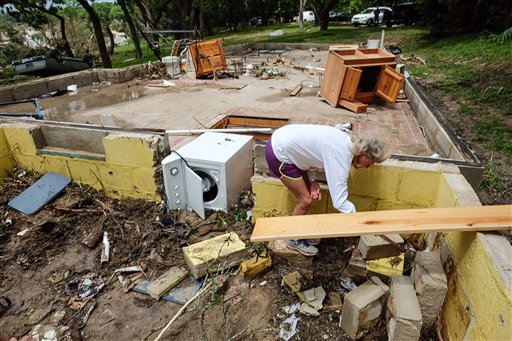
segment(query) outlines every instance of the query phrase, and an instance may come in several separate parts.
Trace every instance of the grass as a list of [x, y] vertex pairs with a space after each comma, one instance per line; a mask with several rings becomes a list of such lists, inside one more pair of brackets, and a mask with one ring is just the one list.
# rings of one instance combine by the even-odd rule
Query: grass
[[[458, 35], [436, 40], [430, 38], [426, 29], [419, 27], [400, 27], [386, 28], [362, 27], [356, 28], [349, 25], [330, 25], [328, 31], [322, 31], [312, 24], [305, 24], [305, 29], [300, 31], [296, 22], [263, 27], [247, 28], [237, 32], [219, 30], [216, 34], [205, 39], [222, 38], [225, 46], [249, 43], [301, 43], [356, 44], [371, 39], [380, 39], [382, 29], [385, 29], [385, 39], [388, 44], [395, 44], [401, 47], [405, 57], [420, 56], [427, 64], [408, 64], [407, 69], [414, 78], [442, 91], [455, 109], [451, 111], [443, 113], [456, 131], [462, 136], [466, 143], [475, 143], [482, 146], [480, 157], [488, 160], [491, 168], [486, 170], [488, 175], [485, 179], [484, 188], [501, 187], [500, 182], [494, 178], [504, 177], [502, 183], [511, 182], [510, 167], [512, 155], [512, 58], [512, 42], [510, 30], [500, 35], [478, 34]], [[157, 59], [144, 44], [143, 51], [147, 56], [140, 60], [133, 60], [134, 50], [132, 44], [117, 48], [113, 64], [117, 67], [146, 62]], [[271, 38], [270, 33], [277, 30], [283, 30], [283, 35]], [[501, 164], [505, 171], [498, 171]]]

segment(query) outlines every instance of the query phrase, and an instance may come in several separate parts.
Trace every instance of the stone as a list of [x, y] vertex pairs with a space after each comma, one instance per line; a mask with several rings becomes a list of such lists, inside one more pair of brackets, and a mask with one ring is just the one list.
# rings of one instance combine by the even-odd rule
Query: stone
[[173, 267], [157, 279], [151, 282], [148, 286], [147, 290], [149, 295], [157, 300], [159, 300], [163, 295], [178, 284], [188, 276], [188, 271], [181, 267]]
[[287, 240], [276, 240], [269, 242], [269, 246], [271, 253], [272, 257], [274, 260], [275, 264], [284, 263], [296, 268], [303, 270], [305, 268], [311, 268], [313, 263], [313, 257], [307, 257], [295, 251], [293, 251], [287, 248]]
[[184, 257], [191, 274], [197, 279], [205, 276], [208, 272], [215, 273], [231, 267], [239, 265], [245, 258], [247, 251], [246, 245], [239, 237], [236, 233], [227, 233], [222, 235], [184, 247], [183, 246]]
[[322, 286], [321, 288], [321, 286], [315, 288], [304, 291], [302, 293], [308, 305], [317, 311], [323, 308], [323, 300], [325, 299], [326, 293]]
[[348, 276], [353, 277], [361, 277], [366, 278], [367, 274], [366, 262], [363, 258], [358, 248], [355, 248], [352, 252], [352, 254], [348, 264], [346, 272]]
[[[389, 257], [396, 256], [400, 254], [400, 250], [394, 245], [379, 236], [367, 235], [360, 237], [358, 248], [360, 250], [362, 257], [366, 260], [377, 259]], [[394, 242], [400, 246], [404, 246], [404, 241], [402, 237], [398, 234], [389, 234], [385, 236]]]
[[272, 260], [270, 256], [266, 257], [255, 256], [250, 259], [243, 261], [240, 266], [240, 275], [247, 280], [251, 280], [257, 276], [269, 270], [272, 264]]
[[386, 319], [387, 323], [388, 341], [394, 341], [405, 340], [412, 341], [419, 340], [422, 326], [422, 317], [420, 308], [411, 278], [406, 276], [392, 275], [390, 285], [390, 294], [387, 305]]
[[341, 298], [341, 296], [336, 292], [329, 292], [327, 295], [327, 299], [325, 304], [324, 305], [324, 310], [331, 311], [338, 311], [342, 309], [343, 305]]
[[363, 336], [371, 327], [376, 325], [381, 317], [386, 299], [386, 295], [389, 290], [387, 286], [380, 281], [378, 285], [370, 280], [365, 282], [355, 289], [347, 294], [343, 303], [341, 327], [350, 339], [354, 340]]
[[434, 325], [442, 308], [447, 291], [447, 278], [444, 271], [439, 254], [432, 252], [426, 252], [422, 251], [417, 253], [414, 262], [414, 269], [413, 276], [415, 289], [423, 318], [423, 330]]

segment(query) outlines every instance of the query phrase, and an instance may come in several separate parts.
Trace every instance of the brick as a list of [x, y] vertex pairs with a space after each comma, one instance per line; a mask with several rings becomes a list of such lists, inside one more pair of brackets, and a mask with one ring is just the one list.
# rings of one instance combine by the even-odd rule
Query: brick
[[313, 263], [313, 257], [307, 257], [295, 251], [288, 249], [286, 245], [287, 241], [283, 240], [277, 240], [273, 241], [270, 241], [269, 244], [270, 251], [275, 264], [283, 263], [298, 269], [311, 268]]
[[238, 265], [242, 262], [246, 254], [246, 246], [236, 233], [227, 233], [183, 248], [184, 257], [191, 273], [196, 279], [205, 276], [208, 272], [213, 273]]
[[188, 271], [181, 267], [173, 267], [157, 279], [149, 284], [147, 290], [149, 295], [157, 300], [158, 300], [170, 290], [178, 284], [188, 276]]
[[389, 290], [387, 286], [378, 279], [369, 280], [364, 283], [346, 295], [343, 305], [341, 326], [344, 332], [348, 335], [350, 339], [354, 340], [361, 337], [373, 326], [377, 324], [381, 316], [386, 299], [386, 295]]
[[419, 340], [422, 324], [422, 317], [420, 308], [411, 278], [406, 276], [392, 275], [390, 285], [390, 294], [387, 305], [386, 319], [387, 323], [388, 339], [390, 341], [408, 340], [409, 341]]
[[443, 305], [447, 290], [447, 279], [441, 261], [440, 257], [437, 253], [431, 252], [417, 252], [414, 262], [414, 271], [413, 275], [415, 288], [423, 319], [423, 330], [434, 325]]
[[348, 266], [346, 271], [348, 276], [353, 277], [362, 277], [366, 278], [367, 277], [367, 273], [366, 262], [363, 258], [358, 248], [355, 248], [352, 253], [351, 257], [349, 261]]
[[[400, 250], [398, 248], [379, 236], [366, 235], [368, 236], [361, 236], [359, 241], [358, 248], [360, 251], [363, 258], [367, 260], [383, 258], [387, 257], [396, 256], [400, 254]], [[403, 247], [404, 242], [403, 238], [397, 234], [388, 234], [387, 237], [399, 245]]]

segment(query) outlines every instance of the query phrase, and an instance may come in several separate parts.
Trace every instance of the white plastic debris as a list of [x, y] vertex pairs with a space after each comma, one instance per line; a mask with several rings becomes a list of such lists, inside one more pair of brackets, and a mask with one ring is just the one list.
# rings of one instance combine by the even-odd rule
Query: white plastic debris
[[341, 278], [340, 282], [343, 287], [348, 290], [351, 291], [357, 288], [357, 285], [353, 282], [351, 278], [347, 277], [343, 278]]
[[283, 307], [283, 310], [288, 314], [292, 314], [296, 312], [300, 308], [301, 304], [302, 303], [297, 303], [290, 306], [287, 306]]
[[269, 32], [269, 36], [274, 37], [278, 36], [282, 36], [284, 33], [284, 31], [280, 29], [275, 31], [274, 31], [270, 33]]
[[279, 335], [280, 338], [286, 341], [290, 340], [296, 333], [296, 328], [298, 320], [298, 318], [294, 315], [292, 315], [286, 319], [280, 324]]
[[109, 261], [110, 245], [110, 243], [108, 239], [108, 233], [106, 232], [104, 232], [103, 237], [103, 248], [101, 256], [101, 263], [104, 263]]

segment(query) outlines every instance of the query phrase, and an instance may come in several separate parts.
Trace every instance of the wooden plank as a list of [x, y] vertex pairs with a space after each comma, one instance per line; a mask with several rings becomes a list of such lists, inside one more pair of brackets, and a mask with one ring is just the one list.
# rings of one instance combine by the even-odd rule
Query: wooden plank
[[362, 93], [356, 93], [354, 100], [357, 101], [364, 103], [370, 103], [374, 101], [375, 97], [375, 93], [373, 92], [366, 92]]
[[301, 91], [303, 87], [302, 83], [298, 83], [300, 84], [297, 84], [295, 88], [289, 93], [289, 96], [295, 96]]
[[341, 98], [338, 102], [339, 105], [343, 107], [356, 113], [363, 113], [367, 111], [368, 104], [366, 104], [356, 101], [350, 101], [342, 99]]
[[401, 233], [419, 233], [438, 232], [512, 230], [512, 205], [497, 205], [491, 206], [438, 208], [397, 210], [364, 212], [345, 214], [340, 213], [332, 214], [309, 215], [262, 218], [257, 219], [251, 238], [252, 242], [275, 240], [326, 238], [347, 237]]
[[405, 79], [405, 77], [394, 69], [386, 65], [382, 70], [379, 76], [376, 87], [376, 95], [388, 103], [394, 105], [399, 94], [401, 88]]

